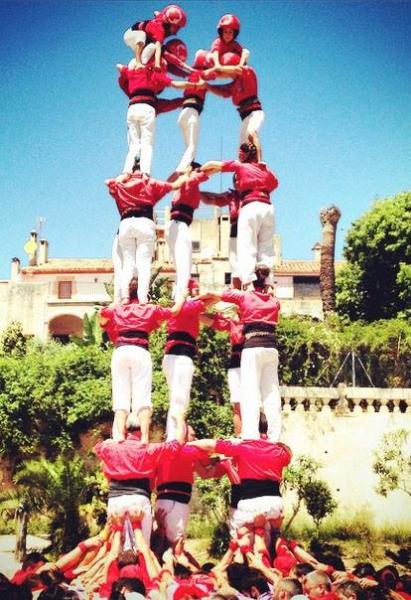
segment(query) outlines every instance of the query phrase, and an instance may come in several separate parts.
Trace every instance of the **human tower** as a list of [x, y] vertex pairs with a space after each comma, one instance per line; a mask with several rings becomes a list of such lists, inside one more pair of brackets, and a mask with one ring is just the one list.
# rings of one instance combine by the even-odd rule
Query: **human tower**
[[[101, 323], [114, 345], [112, 360], [112, 396], [114, 416], [111, 439], [98, 443], [95, 449], [109, 483], [108, 522], [101, 544], [109, 538], [119, 553], [128, 531], [135, 531], [149, 547], [153, 529], [166, 545], [176, 545], [184, 539], [195, 472], [204, 477], [228, 476], [232, 486], [230, 532], [234, 539], [240, 527], [252, 527], [256, 518], [262, 517], [266, 533], [283, 518], [283, 503], [279, 487], [284, 466], [291, 460], [291, 451], [281, 442], [281, 401], [279, 388], [276, 331], [280, 307], [272, 286], [274, 216], [269, 194], [279, 185], [274, 174], [263, 161], [259, 132], [265, 116], [258, 96], [256, 71], [249, 65], [250, 52], [239, 44], [240, 21], [233, 13], [222, 16], [217, 25], [218, 36], [209, 50], [197, 50], [192, 66], [187, 65], [187, 47], [181, 39], [166, 40], [186, 25], [186, 14], [178, 5], [168, 5], [148, 20], [137, 22], [123, 35], [133, 54], [128, 66], [118, 65], [120, 86], [130, 100], [127, 113], [128, 149], [121, 175], [105, 181], [120, 213], [120, 225], [113, 244], [115, 302], [101, 310]], [[194, 431], [184, 422], [189, 404], [200, 323], [229, 334], [231, 350], [228, 379], [236, 439], [226, 440], [196, 440]], [[198, 282], [190, 276], [192, 267], [190, 225], [200, 202], [229, 207], [231, 224], [230, 245], [231, 287], [219, 293], [200, 293]], [[238, 159], [195, 163], [200, 137], [200, 123], [208, 92], [231, 99], [241, 118]], [[168, 308], [149, 302], [149, 280], [156, 235], [153, 207], [172, 190], [171, 220], [166, 237], [176, 272], [173, 307]], [[165, 443], [149, 443], [151, 410], [152, 366], [148, 337], [165, 322], [168, 328], [162, 366], [168, 384], [169, 400]], [[157, 114], [178, 108], [185, 149], [168, 181], [153, 179], [151, 172]], [[213, 173], [233, 172], [233, 187], [220, 195], [199, 189]], [[233, 319], [223, 313], [208, 310], [220, 301], [231, 303], [238, 313]], [[169, 100], [161, 99], [161, 92], [169, 86], [184, 90], [182, 97]], [[231, 80], [224, 84], [209, 83], [220, 78]], [[210, 460], [210, 454], [220, 454], [220, 461]], [[156, 492], [155, 508], [151, 504], [152, 492]], [[90, 551], [91, 543], [82, 547], [82, 553]], [[185, 78], [173, 80], [170, 74]]]

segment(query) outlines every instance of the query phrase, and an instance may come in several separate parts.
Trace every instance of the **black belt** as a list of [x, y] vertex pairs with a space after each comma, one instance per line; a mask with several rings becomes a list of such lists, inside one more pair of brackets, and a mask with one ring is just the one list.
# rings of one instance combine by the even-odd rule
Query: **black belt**
[[130, 210], [128, 210], [121, 214], [121, 220], [123, 220], [127, 218], [134, 217], [140, 218], [142, 217], [154, 220], [153, 206], [143, 206], [145, 207], [141, 207]]
[[132, 494], [142, 495], [148, 498], [150, 497], [151, 490], [150, 489], [150, 482], [148, 478], [144, 478], [142, 479], [134, 479], [116, 480], [114, 479], [109, 481], [110, 490], [109, 488], [108, 498], [113, 498], [125, 495], [134, 495]]
[[149, 89], [142, 88], [137, 90], [130, 94], [129, 99], [133, 98], [137, 96], [147, 96], [154, 99], [156, 98], [156, 95], [154, 91]]
[[166, 499], [176, 501], [184, 504], [188, 504], [191, 498], [192, 489], [192, 485], [190, 483], [177, 481], [170, 481], [159, 485], [157, 488], [157, 499]]
[[241, 119], [243, 120], [256, 110], [262, 110], [261, 104], [257, 96], [252, 96], [247, 98], [240, 102], [237, 108]]
[[170, 214], [171, 219], [181, 221], [186, 223], [190, 225], [193, 219], [194, 208], [188, 205], [181, 203], [172, 205], [171, 210], [171, 216]]
[[192, 335], [187, 332], [181, 331], [177, 331], [175, 332], [169, 333], [167, 336], [167, 342], [172, 341], [181, 341], [185, 342], [194, 346], [196, 346], [196, 340]]
[[252, 323], [245, 323], [243, 327], [243, 333], [245, 336], [250, 333], [256, 333], [254, 332], [263, 333], [276, 333], [276, 326], [273, 324], [261, 322], [256, 323], [250, 322]]
[[115, 345], [116, 348], [126, 345], [137, 345], [142, 347], [148, 350], [148, 342], [149, 336], [147, 332], [139, 330], [127, 330], [123, 331], [120, 331]]
[[257, 498], [263, 496], [281, 496], [279, 481], [269, 480], [243, 479], [241, 481], [241, 500]]
[[232, 508], [237, 508], [238, 504], [241, 499], [241, 484], [231, 484], [230, 506]]
[[243, 345], [242, 343], [240, 344], [236, 344], [232, 345], [231, 350], [231, 354], [228, 367], [229, 369], [238, 368], [240, 367], [241, 361], [241, 353], [243, 349]]
[[191, 358], [195, 357], [197, 352], [196, 347], [188, 344], [180, 343], [175, 343], [169, 348], [165, 350], [165, 354], [174, 355], [187, 356]]
[[238, 223], [232, 223], [230, 227], [230, 238], [237, 238], [238, 230]]
[[124, 331], [120, 331], [119, 333], [119, 337], [144, 339], [148, 341], [149, 336], [148, 332], [140, 330], [126, 330]]
[[183, 107], [189, 107], [195, 109], [200, 115], [203, 110], [204, 106], [204, 100], [198, 96], [194, 95], [185, 98], [183, 102]]
[[244, 325], [243, 330], [245, 340], [244, 345], [244, 349], [259, 347], [276, 348], [276, 329], [275, 325], [260, 322], [258, 323], [249, 323]]

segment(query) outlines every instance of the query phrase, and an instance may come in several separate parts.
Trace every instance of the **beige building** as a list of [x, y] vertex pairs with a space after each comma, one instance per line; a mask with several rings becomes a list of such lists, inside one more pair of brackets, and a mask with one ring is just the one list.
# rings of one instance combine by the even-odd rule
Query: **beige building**
[[[49, 258], [49, 249], [47, 239], [38, 240], [36, 232], [32, 232], [30, 243], [25, 246], [26, 252], [30, 251], [28, 266], [22, 266], [19, 258], [13, 258], [11, 265], [11, 275], [9, 280], [0, 281], [0, 331], [13, 321], [21, 321], [25, 334], [35, 336], [42, 340], [53, 337], [66, 341], [69, 335], [82, 333], [82, 320], [85, 313], [92, 314], [96, 304], [108, 301], [110, 297], [106, 288], [113, 280], [112, 259], [58, 259]], [[281, 255], [280, 237], [276, 235], [272, 237], [275, 250], [275, 270], [276, 294], [281, 300], [283, 314], [303, 314], [321, 318], [322, 314], [319, 286], [319, 245], [314, 246], [313, 260], [284, 260]], [[209, 219], [195, 219], [191, 227], [193, 251], [193, 276], [198, 278], [203, 290], [221, 289], [230, 282], [230, 271], [228, 259], [229, 233], [229, 217], [216, 209]], [[170, 262], [164, 232], [169, 220], [169, 212], [167, 208], [163, 215], [157, 215], [157, 241], [155, 264], [162, 265], [161, 273], [174, 279], [174, 270]]]

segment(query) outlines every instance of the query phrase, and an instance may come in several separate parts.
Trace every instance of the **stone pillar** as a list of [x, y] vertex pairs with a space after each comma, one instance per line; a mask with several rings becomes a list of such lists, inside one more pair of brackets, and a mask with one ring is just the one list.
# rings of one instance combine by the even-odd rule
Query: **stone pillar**
[[48, 250], [49, 244], [47, 240], [45, 239], [41, 239], [40, 242], [38, 254], [38, 265], [42, 265], [47, 263], [48, 261]]

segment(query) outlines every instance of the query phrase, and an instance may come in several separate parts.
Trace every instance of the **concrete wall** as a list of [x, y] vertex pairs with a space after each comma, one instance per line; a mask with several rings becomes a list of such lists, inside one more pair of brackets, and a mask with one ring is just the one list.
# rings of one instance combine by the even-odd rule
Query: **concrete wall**
[[407, 523], [411, 528], [411, 497], [400, 491], [392, 492], [385, 498], [374, 492], [378, 477], [373, 473], [374, 452], [386, 433], [402, 428], [411, 431], [411, 390], [364, 388], [346, 388], [342, 385], [339, 390], [328, 388], [295, 388], [283, 386], [282, 395], [284, 400], [283, 415], [283, 441], [291, 447], [295, 456], [307, 453], [322, 463], [321, 476], [330, 485], [334, 498], [339, 502], [338, 511], [341, 515], [352, 516], [356, 513], [365, 512], [373, 514], [375, 523], [381, 526]]

